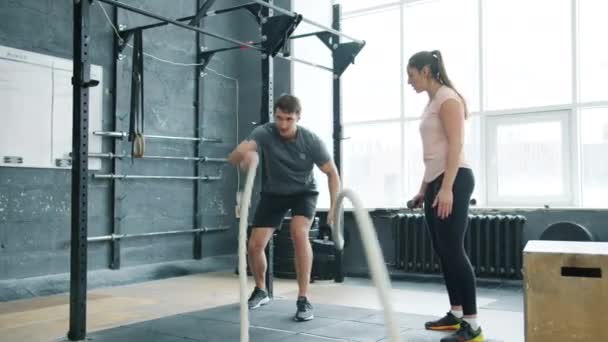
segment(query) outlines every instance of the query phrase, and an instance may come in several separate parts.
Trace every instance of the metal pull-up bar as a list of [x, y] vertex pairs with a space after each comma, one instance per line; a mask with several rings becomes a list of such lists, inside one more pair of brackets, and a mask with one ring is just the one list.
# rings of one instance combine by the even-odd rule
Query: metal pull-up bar
[[197, 27], [182, 23], [178, 21], [161, 16], [155, 14], [123, 3], [118, 1], [110, 0], [98, 0], [98, 1], [112, 5], [136, 13], [152, 18], [166, 22], [185, 29], [193, 31], [225, 41], [233, 43], [242, 46], [248, 47], [256, 50], [263, 51], [263, 48], [243, 42], [227, 37], [222, 36], [214, 33], [203, 30]]
[[[193, 141], [197, 142], [222, 143], [223, 141], [221, 138], [197, 137], [187, 137], [175, 136], [153, 135], [145, 135], [144, 133], [143, 138], [166, 140]], [[93, 134], [97, 136], [123, 139], [128, 137], [128, 133], [123, 131], [94, 131]]]
[[334, 72], [334, 69], [329, 67], [311, 62], [293, 57], [291, 56], [284, 56], [284, 55], [280, 53], [275, 56], [285, 60], [296, 62], [314, 67], [331, 72]]
[[133, 238], [162, 236], [173, 235], [189, 234], [196, 233], [206, 233], [222, 231], [226, 231], [230, 229], [230, 227], [224, 226], [218, 227], [205, 227], [186, 230], [176, 230], [160, 232], [139, 233], [131, 234], [114, 234], [87, 238], [87, 242], [97, 242], [112, 241], [116, 240]]
[[93, 174], [93, 178], [98, 179], [121, 179], [125, 180], [130, 179], [152, 179], [175, 180], [191, 180], [214, 181], [218, 181], [223, 178], [220, 176], [199, 176], [201, 177], [193, 176], [167, 176], [145, 175], [138, 175], [116, 174]]
[[[347, 35], [341, 32], [324, 25], [303, 17], [302, 21], [322, 29], [335, 35], [343, 37], [353, 41], [360, 44], [364, 44], [365, 42]], [[292, 12], [280, 7], [267, 3], [262, 0], [252, 0], [258, 4], [270, 8], [280, 13], [293, 17], [297, 15], [296, 13]]]
[[[207, 157], [205, 156], [201, 157], [169, 156], [147, 155], [142, 155], [144, 156], [137, 158], [140, 159], [168, 160], [185, 161], [194, 161], [203, 163], [207, 162], [222, 163], [227, 163], [229, 159], [225, 158]], [[92, 152], [87, 154], [89, 158], [95, 158], [118, 159], [132, 159], [132, 156], [124, 154], [115, 154], [110, 152], [106, 153], [98, 153]]]

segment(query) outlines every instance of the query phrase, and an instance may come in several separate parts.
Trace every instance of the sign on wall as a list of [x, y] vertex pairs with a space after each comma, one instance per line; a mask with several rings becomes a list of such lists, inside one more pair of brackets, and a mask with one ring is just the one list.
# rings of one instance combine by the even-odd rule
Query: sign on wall
[[[69, 155], [72, 149], [72, 61], [36, 53], [0, 46], [0, 166], [44, 168], [71, 168]], [[102, 104], [102, 94], [103, 88], [101, 66], [91, 65], [91, 78], [101, 81], [98, 87], [90, 88], [89, 119], [89, 152], [101, 152], [101, 138], [90, 133], [101, 130]], [[101, 166], [101, 160], [91, 159], [89, 163], [89, 169], [98, 170]]]

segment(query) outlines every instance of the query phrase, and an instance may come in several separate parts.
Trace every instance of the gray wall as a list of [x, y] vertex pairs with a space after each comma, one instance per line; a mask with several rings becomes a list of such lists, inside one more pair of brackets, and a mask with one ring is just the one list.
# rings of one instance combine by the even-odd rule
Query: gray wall
[[[70, 216], [70, 170], [4, 168], [0, 169], [0, 280], [52, 275], [69, 272]], [[209, 72], [202, 79], [202, 123], [198, 128], [203, 136], [223, 139], [221, 144], [204, 143], [201, 153], [211, 157], [225, 157], [236, 144], [236, 126], [240, 127], [238, 139], [245, 137], [253, 127], [251, 121], [259, 121], [260, 95], [260, 54], [250, 49], [217, 54], [208, 66], [229, 79]], [[66, 58], [72, 56], [72, 1], [44, 0], [0, 1], [0, 45]], [[192, 228], [194, 224], [194, 182], [178, 180], [129, 180], [120, 182], [118, 189], [125, 197], [119, 204], [122, 211], [121, 228], [123, 233], [137, 233]], [[167, 64], [145, 57], [145, 134], [196, 136], [195, 120], [195, 80], [200, 77], [194, 68]], [[124, 61], [113, 61], [113, 32], [99, 7], [99, 1], [91, 7], [91, 62], [104, 68], [103, 130], [113, 131], [115, 123], [119, 130], [127, 131], [130, 93], [131, 49], [127, 47]], [[208, 163], [201, 166], [201, 174], [223, 176], [220, 182], [201, 183], [199, 207], [204, 227], [229, 226], [231, 231], [203, 235], [202, 249], [204, 258], [236, 252], [235, 192], [237, 188], [237, 173], [229, 165]], [[193, 255], [192, 236], [182, 235], [124, 240], [121, 245], [122, 267], [191, 259]], [[165, 26], [145, 31], [144, 36], [144, 51], [170, 61], [195, 63], [196, 34], [176, 27]], [[106, 235], [112, 233], [112, 186], [110, 181], [89, 178], [89, 236]], [[204, 19], [204, 29], [244, 41], [259, 41], [257, 25], [250, 13], [240, 11]], [[127, 160], [119, 163], [122, 173], [133, 174], [191, 176], [195, 173], [194, 163], [182, 161], [169, 162], [152, 160]], [[129, 4], [171, 18], [192, 15], [196, 9], [196, 0], [130, 0]], [[194, 143], [147, 140], [146, 155], [192, 156], [194, 152]], [[111, 256], [109, 242], [89, 243], [89, 270], [108, 269]], [[289, 91], [288, 64], [277, 62], [276, 93]], [[130, 27], [155, 21], [119, 9], [117, 21]], [[230, 44], [205, 36], [203, 43], [208, 48], [224, 47]], [[213, 8], [222, 8], [246, 2], [222, 0], [216, 3]], [[112, 173], [112, 162], [104, 159], [101, 173]], [[130, 154], [130, 145], [125, 142], [118, 144], [118, 150]], [[113, 140], [105, 139], [103, 148], [104, 152], [112, 151]], [[116, 70], [116, 98], [112, 88]], [[112, 17], [114, 8], [103, 5]], [[288, 1], [277, 3], [284, 6]]]
[[[66, 170], [24, 169], [2, 167], [0, 173], [0, 279], [20, 278], [64, 272], [69, 269], [70, 204], [70, 172]], [[70, 59], [72, 55], [72, 2], [47, 0], [0, 1], [0, 45]], [[112, 34], [98, 8], [93, 8], [91, 29], [93, 33], [91, 63], [103, 66], [105, 90], [103, 100], [103, 128], [112, 128], [112, 100], [109, 92], [113, 77]], [[104, 233], [111, 222], [109, 212], [109, 192], [107, 183], [91, 184], [90, 191], [89, 224], [91, 236]], [[106, 267], [108, 261], [108, 246], [97, 246], [90, 250], [90, 264], [92, 268]], [[104, 148], [111, 148], [106, 142]]]

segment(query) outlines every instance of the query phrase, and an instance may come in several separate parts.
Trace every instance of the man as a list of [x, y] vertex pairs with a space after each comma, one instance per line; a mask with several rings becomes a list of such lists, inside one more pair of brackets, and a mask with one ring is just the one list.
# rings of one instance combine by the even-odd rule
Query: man
[[274, 122], [256, 127], [245, 141], [241, 142], [229, 156], [230, 163], [246, 170], [251, 162], [259, 157], [257, 151], [261, 153], [264, 179], [261, 196], [253, 220], [253, 227], [248, 245], [248, 252], [251, 269], [254, 275], [256, 286], [249, 299], [249, 309], [255, 309], [269, 302], [269, 297], [265, 288], [265, 277], [267, 263], [264, 251], [275, 229], [279, 228], [287, 211], [291, 210], [292, 219], [290, 229], [295, 251], [295, 267], [299, 290], [294, 321], [307, 321], [314, 318], [312, 306], [308, 299], [308, 293], [313, 256], [309, 238], [309, 230], [315, 214], [318, 194], [313, 174], [313, 165], [317, 165], [327, 176], [331, 202], [328, 218], [329, 225], [333, 217], [336, 197], [340, 189], [340, 179], [335, 165], [324, 144], [316, 134], [297, 124], [300, 118], [301, 108], [300, 101], [293, 95], [282, 95], [274, 105]]

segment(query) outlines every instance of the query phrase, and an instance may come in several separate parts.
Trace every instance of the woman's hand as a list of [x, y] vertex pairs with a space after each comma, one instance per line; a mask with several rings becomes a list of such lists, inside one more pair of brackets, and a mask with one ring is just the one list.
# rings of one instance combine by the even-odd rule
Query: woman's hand
[[407, 207], [411, 209], [417, 208], [421, 208], [424, 201], [425, 194], [423, 193], [425, 192], [420, 192], [407, 202]]
[[452, 213], [453, 199], [453, 193], [451, 189], [446, 189], [442, 187], [438, 193], [434, 201], [432, 206], [437, 209], [437, 214], [439, 218], [444, 219], [448, 217]]

